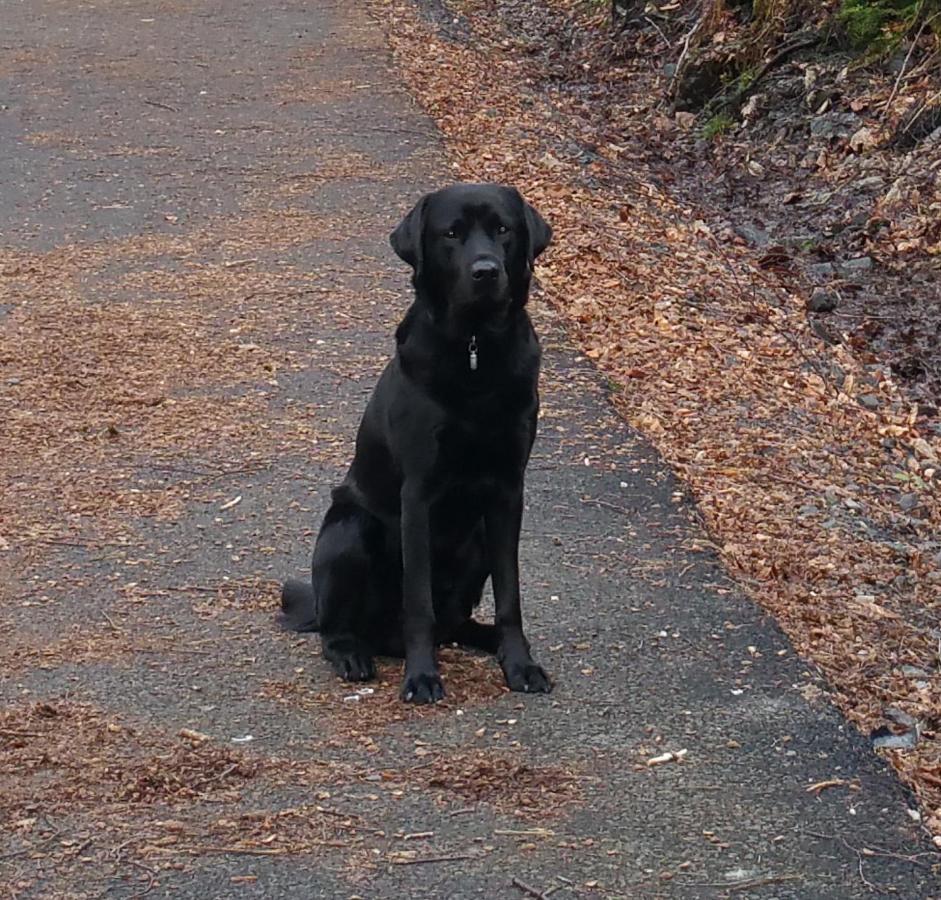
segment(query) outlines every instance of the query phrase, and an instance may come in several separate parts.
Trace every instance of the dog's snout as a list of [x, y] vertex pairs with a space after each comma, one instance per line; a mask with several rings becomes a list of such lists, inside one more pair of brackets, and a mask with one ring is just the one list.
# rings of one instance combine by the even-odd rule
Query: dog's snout
[[483, 258], [475, 261], [471, 266], [471, 272], [472, 278], [476, 281], [491, 281], [496, 280], [499, 274], [499, 266], [496, 260], [487, 258]]

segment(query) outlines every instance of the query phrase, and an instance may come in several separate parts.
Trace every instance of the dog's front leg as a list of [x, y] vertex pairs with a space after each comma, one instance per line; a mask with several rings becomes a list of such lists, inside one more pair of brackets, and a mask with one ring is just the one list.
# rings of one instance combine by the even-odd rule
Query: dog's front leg
[[444, 688], [437, 670], [434, 638], [435, 618], [432, 598], [429, 519], [429, 504], [419, 488], [406, 482], [401, 493], [401, 515], [403, 570], [403, 607], [404, 639], [406, 655], [405, 676], [401, 692], [402, 699], [410, 702], [421, 703], [436, 702], [444, 697]]
[[497, 656], [511, 690], [525, 692], [549, 692], [552, 686], [548, 675], [532, 658], [529, 645], [523, 631], [519, 577], [518, 551], [523, 505], [522, 485], [496, 490], [487, 507], [485, 521], [495, 603], [495, 622], [498, 634], [499, 646]]

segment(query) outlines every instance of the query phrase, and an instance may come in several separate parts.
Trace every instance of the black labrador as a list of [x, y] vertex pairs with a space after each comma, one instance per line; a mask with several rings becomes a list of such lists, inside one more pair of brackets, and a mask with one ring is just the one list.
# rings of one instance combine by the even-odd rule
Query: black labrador
[[[283, 620], [296, 631], [320, 631], [324, 655], [340, 676], [353, 682], [374, 678], [374, 655], [406, 657], [402, 699], [423, 704], [441, 699], [445, 692], [436, 667], [436, 644], [454, 642], [496, 654], [512, 691], [549, 692], [552, 682], [533, 660], [522, 626], [518, 558], [525, 470], [537, 430], [539, 343], [525, 308], [535, 259], [549, 244], [552, 229], [514, 188], [488, 184], [457, 184], [424, 196], [389, 237], [393, 250], [412, 267], [415, 300], [396, 331], [397, 350], [377, 384], [359, 427], [354, 459], [343, 483], [335, 489], [313, 552], [312, 584], [288, 580], [282, 591]], [[495, 598], [495, 625], [478, 624], [472, 617], [489, 575]]]

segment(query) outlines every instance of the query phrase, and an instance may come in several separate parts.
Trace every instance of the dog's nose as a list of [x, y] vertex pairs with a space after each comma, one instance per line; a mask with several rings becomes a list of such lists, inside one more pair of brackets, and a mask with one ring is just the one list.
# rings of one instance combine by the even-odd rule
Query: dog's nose
[[476, 281], [489, 281], [494, 280], [498, 277], [499, 271], [499, 267], [496, 261], [491, 259], [480, 259], [471, 264], [471, 272], [472, 278]]

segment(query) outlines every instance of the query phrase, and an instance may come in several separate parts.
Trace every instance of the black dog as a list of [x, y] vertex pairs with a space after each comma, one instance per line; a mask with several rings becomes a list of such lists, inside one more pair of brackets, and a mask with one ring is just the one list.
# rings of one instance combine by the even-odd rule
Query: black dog
[[[312, 585], [289, 580], [282, 592], [282, 608], [289, 628], [321, 632], [324, 655], [342, 678], [354, 681], [374, 678], [374, 654], [406, 657], [402, 699], [422, 704], [445, 696], [435, 659], [436, 643], [454, 642], [496, 653], [512, 691], [549, 692], [552, 683], [533, 659], [522, 628], [518, 560], [525, 469], [536, 433], [540, 350], [526, 307], [534, 259], [549, 243], [552, 229], [515, 189], [496, 185], [458, 184], [424, 196], [389, 237], [395, 253], [412, 267], [416, 298], [396, 332], [397, 350], [377, 384], [359, 428], [354, 459], [345, 480], [334, 492], [313, 552]], [[471, 619], [489, 575], [492, 579], [496, 613], [494, 626]]]

